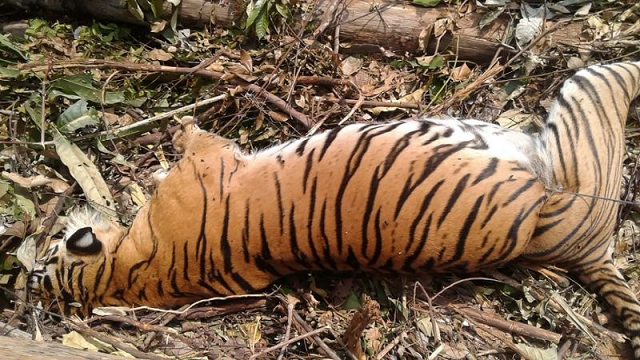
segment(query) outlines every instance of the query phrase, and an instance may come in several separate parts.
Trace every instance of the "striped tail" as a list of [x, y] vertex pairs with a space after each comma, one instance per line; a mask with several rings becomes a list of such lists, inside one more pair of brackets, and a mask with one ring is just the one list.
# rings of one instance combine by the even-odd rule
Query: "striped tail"
[[630, 104], [638, 95], [640, 84], [640, 62], [627, 62], [609, 65], [592, 66], [577, 73], [566, 81], [546, 123], [542, 139], [552, 162], [554, 182], [557, 188], [551, 190], [547, 203], [541, 211], [540, 220], [525, 256], [534, 261], [560, 264], [576, 272], [581, 280], [607, 301], [619, 317], [632, 341], [636, 359], [640, 359], [640, 304], [617, 268], [613, 265], [610, 246], [620, 203], [607, 199], [619, 199], [622, 176], [622, 163], [625, 146], [625, 125]]

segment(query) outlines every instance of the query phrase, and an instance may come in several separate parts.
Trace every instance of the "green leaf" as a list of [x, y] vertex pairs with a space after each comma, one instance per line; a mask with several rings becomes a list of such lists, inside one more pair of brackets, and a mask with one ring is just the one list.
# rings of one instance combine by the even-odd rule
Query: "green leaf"
[[496, 9], [498, 10], [491, 11], [483, 15], [483, 16], [479, 23], [479, 29], [483, 29], [486, 26], [491, 23], [495, 20], [503, 13], [506, 8], [506, 6]]
[[268, 18], [267, 11], [262, 11], [260, 16], [256, 22], [255, 24], [255, 28], [256, 36], [260, 39], [264, 38], [267, 32], [268, 28]]
[[31, 219], [35, 218], [35, 206], [33, 202], [28, 197], [30, 192], [23, 188], [16, 186], [14, 189], [15, 204], [22, 210], [22, 213], [28, 214]]
[[345, 301], [342, 305], [342, 308], [346, 310], [353, 309], [358, 309], [360, 306], [360, 302], [356, 294], [352, 291], [350, 291]]
[[19, 70], [7, 68], [7, 67], [0, 66], [0, 78], [15, 78], [19, 76], [20, 72]]
[[25, 110], [28, 114], [35, 125], [40, 129], [41, 129], [43, 115], [42, 112], [42, 99], [37, 93], [33, 93], [30, 97], [30, 99], [25, 102], [24, 106]]
[[264, 9], [267, 2], [267, 0], [257, 0], [257, 2], [253, 3], [253, 1], [251, 2], [247, 8], [248, 15], [246, 24], [245, 25], [245, 29], [247, 29], [251, 27], [255, 22]]
[[8, 38], [2, 34], [0, 34], [0, 49], [4, 49], [8, 51], [12, 52], [19, 56], [25, 60], [27, 60], [27, 58], [20, 48], [19, 48]]
[[279, 3], [276, 3], [276, 9], [280, 15], [286, 19], [291, 19], [292, 17], [291, 13], [288, 7], [283, 4]]
[[152, 0], [151, 5], [151, 9], [155, 19], [161, 18], [163, 11], [163, 0]]
[[2, 181], [0, 181], [0, 198], [7, 194], [9, 190], [10, 186], [9, 183]]
[[442, 0], [413, 0], [413, 4], [426, 7], [434, 7], [438, 5], [441, 1]]
[[83, 99], [79, 100], [64, 111], [57, 120], [57, 125], [60, 131], [64, 133], [70, 133], [82, 128], [99, 123], [98, 113], [96, 109], [87, 107], [87, 102]]
[[127, 7], [129, 11], [136, 19], [140, 21], [144, 21], [144, 13], [139, 5], [136, 0], [127, 0]]
[[434, 56], [429, 65], [429, 68], [432, 69], [436, 69], [442, 67], [444, 64], [444, 59], [441, 55], [438, 55]]
[[[84, 73], [82, 74], [65, 76], [52, 82], [52, 89], [57, 91], [53, 91], [49, 94], [53, 99], [57, 96], [63, 96], [72, 99], [81, 99], [97, 103], [102, 103], [101, 95], [102, 97], [101, 90], [93, 86], [92, 76], [88, 73]], [[124, 92], [111, 92], [107, 91], [105, 94], [104, 104], [111, 104], [122, 103], [124, 100]]]

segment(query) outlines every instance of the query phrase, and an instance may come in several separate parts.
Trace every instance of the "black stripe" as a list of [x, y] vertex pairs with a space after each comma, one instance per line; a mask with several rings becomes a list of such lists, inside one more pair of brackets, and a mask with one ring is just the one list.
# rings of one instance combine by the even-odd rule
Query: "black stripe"
[[529, 189], [535, 184], [537, 183], [538, 179], [534, 178], [532, 178], [529, 180], [514, 192], [502, 206], [505, 207], [512, 203], [513, 201], [517, 200], [520, 195], [521, 195]]
[[307, 156], [306, 161], [305, 169], [303, 177], [303, 193], [307, 194], [306, 193], [307, 185], [309, 175], [312, 168], [315, 149], [315, 148], [311, 150]]
[[224, 182], [225, 166], [224, 158], [221, 157], [220, 160], [220, 169], [219, 188], [219, 198], [222, 199], [223, 197], [223, 186]]
[[[432, 221], [432, 217], [433, 213], [431, 213], [428, 217], [419, 242], [418, 245], [408, 257], [407, 257], [403, 266], [403, 271], [410, 271], [415, 260], [420, 256], [428, 238]], [[413, 240], [413, 237], [411, 237], [410, 241], [405, 249], [408, 251]]]
[[372, 257], [369, 263], [374, 265], [378, 260], [381, 254], [382, 240], [382, 234], [380, 226], [381, 220], [380, 221], [381, 210], [379, 207], [376, 213], [374, 224], [375, 232], [375, 237], [376, 239], [374, 252]]
[[333, 255], [331, 250], [328, 237], [326, 233], [326, 199], [325, 199], [322, 206], [321, 213], [320, 222], [320, 226], [321, 236], [323, 240], [323, 249], [325, 261], [327, 262], [332, 269], [338, 269], [335, 260], [333, 259]]
[[467, 239], [470, 232], [471, 228], [477, 217], [478, 212], [485, 195], [481, 195], [481, 196], [477, 198], [475, 203], [468, 215], [461, 229], [459, 234], [455, 252], [452, 258], [443, 264], [444, 267], [455, 262], [462, 258], [464, 251]]
[[258, 289], [255, 288], [245, 279], [238, 273], [235, 272], [231, 274], [232, 279], [246, 292], [249, 293], [254, 292]]
[[309, 267], [306, 256], [300, 249], [298, 245], [297, 236], [297, 230], [295, 224], [295, 203], [292, 202], [289, 217], [289, 237], [291, 250], [296, 260], [304, 269]]
[[[410, 181], [412, 177], [411, 175], [404, 187], [396, 205], [394, 218], [396, 220], [405, 202], [414, 190], [427, 180], [432, 173], [446, 160], [451, 156], [460, 151], [468, 147], [471, 141], [466, 141], [453, 145], [445, 144], [437, 146], [433, 150], [434, 153], [429, 158], [425, 164], [421, 175], [412, 185]], [[440, 152], [443, 148], [444, 150]]]
[[[407, 133], [397, 140], [389, 151], [384, 161], [384, 166], [381, 178], [384, 177], [398, 158], [401, 153], [411, 144], [411, 138], [414, 134], [419, 133], [423, 130], [421, 129]], [[429, 127], [427, 123], [427, 131]]]
[[[542, 219], [550, 218], [562, 215], [568, 210], [571, 208], [574, 202], [574, 201], [578, 198], [574, 196], [567, 202], [561, 207], [551, 212], [541, 212], [539, 216]], [[547, 203], [547, 207], [548, 206], [558, 205], [556, 204], [551, 204]], [[565, 198], [560, 198], [561, 200]]]
[[230, 205], [230, 194], [227, 194], [225, 202], [225, 206], [223, 210], [224, 214], [223, 224], [221, 233], [220, 242], [220, 246], [221, 252], [223, 256], [224, 269], [225, 273], [230, 273], [232, 270], [231, 247], [229, 241], [228, 236], [230, 212], [231, 212]]
[[250, 203], [248, 198], [245, 204], [244, 225], [242, 233], [243, 249], [244, 259], [245, 263], [249, 263], [250, 261], [249, 247], [250, 215]]
[[459, 198], [462, 194], [467, 185], [467, 183], [470, 177], [470, 174], [467, 174], [461, 178], [450, 196], [446, 206], [440, 216], [437, 226], [439, 228], [442, 224], [448, 215], [451, 211], [453, 207], [457, 202]]
[[568, 183], [567, 173], [567, 169], [563, 153], [564, 152], [560, 140], [558, 129], [555, 123], [550, 123], [548, 118], [545, 128], [551, 132], [555, 141], [555, 145], [556, 153], [559, 158], [560, 162], [561, 174], [563, 177], [563, 179], [559, 179], [557, 175], [557, 164], [554, 164], [553, 170], [555, 177], [556, 182], [563, 183]]
[[495, 174], [497, 167], [498, 162], [499, 162], [498, 158], [492, 158], [489, 163], [478, 176], [473, 182], [472, 185], [475, 185], [488, 178]]
[[[199, 182], [202, 193], [202, 205], [203, 209], [200, 221], [200, 229], [196, 245], [196, 256], [199, 256], [200, 268], [200, 280], [204, 281], [206, 274], [205, 268], [206, 266], [206, 252], [208, 247], [208, 243], [206, 233], [206, 224], [208, 209], [208, 196], [206, 188], [202, 178], [199, 173], [197, 177]], [[185, 257], [187, 256], [187, 252], [185, 247]], [[186, 263], [185, 266], [186, 269]]]
[[375, 202], [380, 181], [380, 178], [378, 177], [378, 173], [380, 169], [380, 165], [378, 165], [372, 174], [372, 177], [369, 183], [369, 190], [367, 199], [367, 203], [362, 214], [362, 218], [361, 241], [361, 253], [364, 258], [368, 258], [367, 254], [368, 242], [368, 234], [369, 222], [373, 208]]
[[187, 283], [190, 281], [189, 276], [189, 259], [190, 257], [188, 251], [189, 251], [188, 246], [188, 241], [186, 241], [183, 246], [183, 278]]
[[311, 250], [312, 255], [316, 264], [320, 268], [325, 269], [325, 268], [315, 247], [314, 236], [314, 227], [313, 223], [315, 216], [316, 199], [317, 189], [317, 177], [314, 177], [310, 191], [309, 210], [307, 217], [307, 233], [308, 245]]
[[276, 191], [276, 198], [278, 206], [278, 216], [280, 232], [281, 235], [284, 234], [284, 216], [285, 216], [282, 198], [281, 185], [278, 176], [276, 172], [273, 173], [273, 174]]
[[499, 205], [495, 204], [494, 205], [490, 210], [488, 214], [483, 221], [481, 225], [481, 229], [485, 229], [484, 228], [488, 223], [496, 212], [498, 208], [498, 206]]
[[336, 138], [338, 134], [342, 128], [341, 127], [337, 127], [326, 133], [326, 137], [319, 158], [318, 162], [322, 161], [323, 158], [328, 149], [332, 143]]
[[302, 156], [304, 153], [307, 142], [308, 144], [309, 138], [304, 138], [306, 139], [301, 140], [298, 145], [295, 151], [298, 156]]
[[[437, 183], [436, 183], [426, 196], [424, 196], [421, 206], [410, 227], [410, 232], [409, 239], [407, 239], [407, 244], [405, 247], [405, 252], [408, 252], [415, 239], [415, 234], [417, 227], [422, 219], [426, 211], [429, 207], [439, 188], [443, 185], [445, 180], [441, 180]], [[430, 224], [433, 213], [429, 214], [429, 219], [428, 223]], [[423, 238], [426, 230], [423, 230]], [[418, 246], [420, 247], [424, 246], [424, 244]]]

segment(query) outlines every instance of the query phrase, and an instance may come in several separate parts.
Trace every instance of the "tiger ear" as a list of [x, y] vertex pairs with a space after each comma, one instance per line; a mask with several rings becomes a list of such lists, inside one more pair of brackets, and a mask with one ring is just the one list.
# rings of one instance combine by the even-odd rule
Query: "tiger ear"
[[70, 253], [81, 256], [94, 255], [98, 254], [102, 249], [102, 243], [100, 242], [92, 231], [91, 227], [83, 227], [74, 232], [65, 242], [66, 248]]

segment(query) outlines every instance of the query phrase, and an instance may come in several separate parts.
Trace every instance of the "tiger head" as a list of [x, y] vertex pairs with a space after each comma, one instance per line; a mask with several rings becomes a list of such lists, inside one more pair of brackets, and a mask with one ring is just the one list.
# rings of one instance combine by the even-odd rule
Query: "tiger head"
[[70, 214], [64, 238], [60, 240], [53, 241], [43, 257], [37, 261], [28, 281], [28, 286], [32, 294], [43, 300], [61, 300], [67, 306], [78, 308], [85, 313], [92, 307], [106, 305], [112, 302], [106, 294], [106, 280], [110, 277], [113, 270], [112, 255], [114, 250], [126, 235], [126, 229], [115, 223], [103, 219], [100, 214], [87, 209], [83, 209]]

